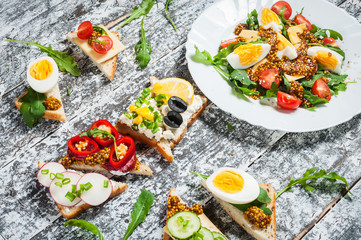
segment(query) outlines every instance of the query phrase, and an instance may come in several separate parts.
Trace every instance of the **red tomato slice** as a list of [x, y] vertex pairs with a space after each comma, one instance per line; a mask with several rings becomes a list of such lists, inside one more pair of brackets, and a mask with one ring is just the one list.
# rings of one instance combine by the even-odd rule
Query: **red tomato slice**
[[113, 46], [113, 42], [111, 38], [109, 36], [103, 35], [92, 42], [92, 46], [93, 48], [97, 53], [104, 54], [109, 51], [112, 47]]
[[309, 31], [312, 30], [313, 26], [312, 28], [312, 25], [309, 20], [306, 19], [303, 15], [299, 14], [298, 13], [295, 17], [295, 21], [297, 24], [298, 25], [305, 23], [307, 28]]
[[81, 39], [88, 39], [91, 35], [93, 31], [93, 29], [92, 25], [90, 21], [85, 21], [81, 23], [78, 28], [77, 36]]
[[279, 73], [277, 69], [271, 68], [272, 69], [267, 69], [262, 71], [260, 74], [259, 78], [259, 82], [262, 87], [266, 89], [270, 89], [273, 82], [274, 82], [278, 85], [280, 84], [279, 75]]
[[317, 80], [316, 80], [312, 87], [312, 93], [316, 95], [321, 98], [323, 98], [329, 101], [331, 100], [331, 92], [329, 87], [325, 81], [321, 78]]
[[337, 44], [337, 43], [335, 39], [331, 37], [327, 37], [322, 39], [323, 43], [324, 46], [328, 44], [335, 47], [339, 47]]
[[224, 48], [228, 46], [233, 43], [240, 42], [236, 39], [230, 39], [228, 40], [222, 41], [221, 44], [221, 48]]
[[289, 3], [288, 3], [284, 1], [279, 1], [275, 3], [271, 8], [271, 10], [275, 12], [277, 14], [279, 14], [284, 6], [285, 8], [286, 6], [286, 9], [284, 13], [284, 18], [287, 20], [291, 17], [292, 13], [292, 9]]
[[302, 102], [301, 100], [296, 97], [293, 96], [289, 94], [279, 91], [278, 90], [277, 97], [277, 102], [279, 106], [285, 109], [292, 110], [297, 109], [300, 105]]

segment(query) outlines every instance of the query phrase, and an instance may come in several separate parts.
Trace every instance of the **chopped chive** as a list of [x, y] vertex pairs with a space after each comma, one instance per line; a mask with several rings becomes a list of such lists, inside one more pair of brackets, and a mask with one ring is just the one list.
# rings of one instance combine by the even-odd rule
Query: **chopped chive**
[[59, 179], [64, 179], [64, 175], [61, 173], [56, 173], [56, 178]]
[[74, 184], [72, 184], [72, 193], [75, 194], [77, 192], [76, 187], [76, 185]]
[[70, 96], [71, 93], [70, 88], [67, 88], [67, 96]]
[[155, 111], [153, 110], [155, 109], [151, 106], [148, 107], [151, 112]]
[[80, 191], [84, 191], [85, 187], [84, 189], [84, 184], [80, 184]]
[[67, 192], [65, 196], [65, 197], [69, 199], [70, 202], [73, 202], [76, 197], [75, 195], [70, 192]]
[[134, 131], [138, 131], [139, 129], [137, 124], [133, 124], [131, 127]]
[[91, 189], [93, 185], [89, 182], [87, 182], [84, 186], [84, 190], [87, 191]]
[[79, 197], [81, 196], [82, 192], [82, 190], [77, 190], [76, 192], [76, 196]]
[[232, 130], [233, 128], [231, 124], [229, 123], [227, 123], [227, 126], [228, 130]]
[[56, 175], [54, 173], [50, 173], [50, 178], [51, 180], [55, 179]]
[[62, 187], [62, 183], [60, 182], [56, 182], [55, 185], [59, 187]]
[[143, 122], [138, 126], [143, 127], [145, 126]]
[[41, 174], [46, 175], [49, 173], [49, 169], [43, 169], [45, 170], [41, 170]]
[[132, 119], [132, 116], [127, 112], [124, 113], [124, 114], [128, 119]]
[[70, 181], [71, 183], [70, 178], [66, 178], [62, 180], [62, 184], [65, 185], [70, 183]]
[[104, 180], [104, 188], [108, 188], [109, 182], [110, 181]]
[[132, 112], [132, 117], [135, 118], [139, 115], [135, 112]]

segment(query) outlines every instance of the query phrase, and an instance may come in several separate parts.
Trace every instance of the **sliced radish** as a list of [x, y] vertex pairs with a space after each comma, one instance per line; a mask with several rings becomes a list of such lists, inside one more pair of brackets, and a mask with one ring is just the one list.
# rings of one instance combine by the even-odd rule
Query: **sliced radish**
[[[72, 193], [72, 185], [76, 185], [79, 180], [80, 180], [82, 176], [78, 173], [76, 173], [72, 171], [66, 171], [61, 173], [64, 175], [64, 179], [69, 177], [70, 181], [68, 184], [60, 186], [56, 185], [56, 183], [62, 183], [62, 179], [55, 178], [51, 183], [49, 189], [50, 194], [54, 201], [61, 205], [68, 207], [71, 207], [75, 205], [81, 201], [80, 197], [75, 197], [73, 201], [69, 201], [71, 200], [66, 197], [67, 192]], [[74, 196], [76, 195], [75, 193]]]
[[52, 180], [50, 176], [51, 173], [55, 173], [53, 174], [60, 173], [66, 171], [65, 167], [61, 164], [57, 162], [49, 162], [45, 164], [39, 169], [39, 170], [37, 174], [37, 178], [40, 184], [46, 187], [49, 187]]
[[[97, 173], [87, 173], [81, 178], [77, 184], [77, 189], [80, 189], [80, 184], [85, 184], [89, 183], [93, 186], [88, 190], [84, 190], [82, 193], [80, 198], [85, 202], [90, 205], [95, 206], [99, 205], [106, 201], [109, 197], [112, 191], [113, 186], [111, 182], [108, 178], [101, 174]], [[104, 187], [104, 182], [108, 180], [108, 187]]]

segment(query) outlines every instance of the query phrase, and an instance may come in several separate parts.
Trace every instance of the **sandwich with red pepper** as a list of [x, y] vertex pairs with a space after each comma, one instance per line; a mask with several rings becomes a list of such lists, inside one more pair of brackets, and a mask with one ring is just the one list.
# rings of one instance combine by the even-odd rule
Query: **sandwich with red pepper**
[[105, 75], [108, 79], [112, 81], [114, 77], [116, 68], [118, 54], [125, 49], [125, 46], [120, 42], [119, 38], [119, 34], [116, 32], [110, 32], [104, 25], [93, 26], [90, 21], [85, 21], [78, 26], [78, 32], [69, 32], [67, 35], [67, 39], [78, 46], [82, 50]]

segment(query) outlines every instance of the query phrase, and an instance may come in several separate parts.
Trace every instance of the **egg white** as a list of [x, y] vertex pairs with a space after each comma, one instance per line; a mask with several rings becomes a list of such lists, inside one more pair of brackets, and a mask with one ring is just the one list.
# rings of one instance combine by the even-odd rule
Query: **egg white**
[[[254, 201], [258, 197], [260, 192], [260, 188], [257, 182], [251, 175], [240, 169], [227, 167], [224, 167], [217, 170], [207, 179], [206, 183], [207, 187], [212, 194], [217, 197], [229, 203], [236, 204], [245, 204]], [[242, 176], [244, 180], [244, 186], [242, 190], [236, 193], [227, 193], [222, 191], [213, 185], [213, 180], [219, 173], [227, 170], [232, 171]]]
[[[59, 76], [59, 72], [58, 67], [56, 63], [53, 59], [53, 58], [46, 56], [31, 60], [27, 68], [27, 81], [31, 87], [32, 88], [37, 92], [42, 93], [46, 93], [48, 92], [57, 84]], [[46, 79], [42, 80], [38, 80], [34, 78], [30, 75], [30, 69], [32, 65], [40, 61], [45, 59], [49, 61], [52, 65], [53, 71], [50, 76]]]
[[226, 57], [231, 66], [235, 69], [246, 69], [254, 65], [264, 59], [270, 51], [271, 47], [269, 44], [252, 44], [255, 45], [261, 45], [263, 50], [261, 54], [258, 59], [254, 62], [248, 65], [242, 65], [240, 62], [239, 56], [237, 54], [231, 53]]
[[296, 49], [282, 34], [278, 33], [277, 32], [277, 37], [278, 41], [288, 41], [286, 42], [290, 45], [285, 48], [281, 50], [279, 50], [276, 54], [276, 55], [280, 60], [284, 56], [292, 60], [297, 58], [297, 53]]
[[260, 25], [264, 27], [263, 28], [267, 29], [272, 28], [273, 30], [273, 31], [277, 32], [281, 32], [282, 30], [282, 25], [277, 24], [277, 23], [273, 21], [271, 22], [266, 25]]
[[308, 49], [307, 54], [308, 55], [313, 57], [316, 56], [317, 52], [320, 51], [325, 51], [330, 53], [336, 57], [338, 61], [337, 65], [336, 65], [335, 69], [326, 69], [339, 74], [341, 73], [341, 68], [343, 60], [343, 57], [338, 53], [328, 48], [319, 46], [313, 46]]

